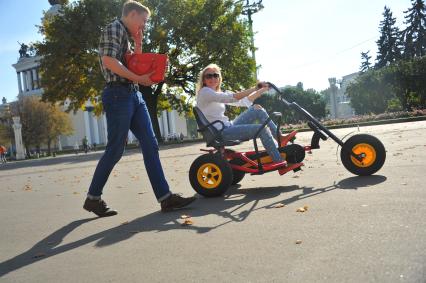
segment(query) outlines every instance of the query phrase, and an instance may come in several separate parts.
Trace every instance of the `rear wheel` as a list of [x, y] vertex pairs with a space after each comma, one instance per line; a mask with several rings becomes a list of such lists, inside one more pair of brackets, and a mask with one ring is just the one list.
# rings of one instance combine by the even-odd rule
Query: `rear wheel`
[[[386, 158], [386, 151], [384, 146], [379, 139], [373, 136], [365, 134], [359, 134], [351, 137], [344, 143], [344, 147], [348, 150], [341, 150], [341, 159], [344, 166], [347, 170], [356, 175], [363, 176], [371, 175], [375, 173], [380, 170], [384, 163]], [[358, 155], [362, 155], [363, 157], [362, 161], [359, 161], [350, 154], [350, 150], [351, 151]]]
[[206, 154], [198, 157], [191, 165], [189, 173], [189, 177], [191, 185], [196, 192], [207, 197], [214, 197], [223, 195], [227, 191], [233, 180], [233, 172], [227, 161], [218, 155], [214, 154]]

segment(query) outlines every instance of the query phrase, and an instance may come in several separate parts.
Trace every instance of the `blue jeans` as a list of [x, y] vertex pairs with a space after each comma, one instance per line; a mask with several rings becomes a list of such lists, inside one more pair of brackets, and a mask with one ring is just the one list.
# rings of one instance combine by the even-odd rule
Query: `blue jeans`
[[[247, 110], [240, 114], [232, 123], [232, 125], [227, 127], [223, 130], [222, 135], [225, 140], [245, 140], [254, 138], [255, 134], [261, 127], [261, 125], [269, 116], [263, 108], [257, 110], [254, 106], [250, 106]], [[276, 162], [282, 162], [283, 160], [277, 148], [277, 143], [273, 137], [275, 137], [277, 132], [277, 127], [272, 120], [267, 124], [267, 127], [263, 128], [260, 133], [260, 138], [264, 147], [275, 163]]]
[[103, 91], [102, 97], [103, 107], [106, 114], [108, 138], [106, 149], [97, 166], [89, 189], [88, 196], [94, 198], [100, 198], [102, 191], [113, 168], [117, 162], [121, 159], [125, 146], [129, 128], [139, 141], [139, 142], [148, 176], [152, 187], [156, 197], [159, 202], [167, 198], [171, 193], [167, 182], [165, 178], [159, 156], [159, 149], [145, 101], [140, 93], [125, 86], [115, 86], [111, 87], [106, 87]]

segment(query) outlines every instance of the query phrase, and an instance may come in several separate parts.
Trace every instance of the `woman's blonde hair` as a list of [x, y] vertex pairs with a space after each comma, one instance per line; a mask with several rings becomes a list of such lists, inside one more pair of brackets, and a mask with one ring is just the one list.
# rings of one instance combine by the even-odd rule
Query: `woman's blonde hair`
[[204, 81], [204, 77], [205, 73], [208, 69], [212, 69], [216, 70], [219, 74], [219, 83], [217, 89], [215, 90], [219, 92], [222, 81], [221, 68], [216, 64], [210, 64], [204, 68], [199, 74], [196, 86], [196, 93], [198, 96], [198, 92], [205, 86]]

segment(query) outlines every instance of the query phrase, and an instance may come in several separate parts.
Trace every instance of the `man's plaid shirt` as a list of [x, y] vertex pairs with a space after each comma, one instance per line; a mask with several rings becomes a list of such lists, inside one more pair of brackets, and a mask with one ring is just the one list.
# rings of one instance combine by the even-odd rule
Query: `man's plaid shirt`
[[106, 82], [115, 82], [115, 81], [128, 83], [130, 81], [117, 75], [103, 65], [101, 60], [102, 56], [107, 56], [112, 57], [117, 59], [125, 65], [126, 65], [125, 57], [125, 53], [131, 51], [131, 46], [129, 40], [129, 34], [127, 29], [124, 25], [120, 20], [116, 19], [110, 24], [105, 27], [100, 38], [99, 47], [99, 57], [101, 70]]

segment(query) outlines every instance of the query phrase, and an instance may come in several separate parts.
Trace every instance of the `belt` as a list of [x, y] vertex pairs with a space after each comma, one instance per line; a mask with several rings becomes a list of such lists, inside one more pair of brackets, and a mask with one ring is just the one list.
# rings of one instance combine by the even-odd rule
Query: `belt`
[[139, 86], [136, 84], [129, 82], [124, 82], [114, 81], [112, 82], [107, 82], [106, 85], [108, 87], [124, 87], [128, 88], [132, 90], [138, 91], [139, 90]]

